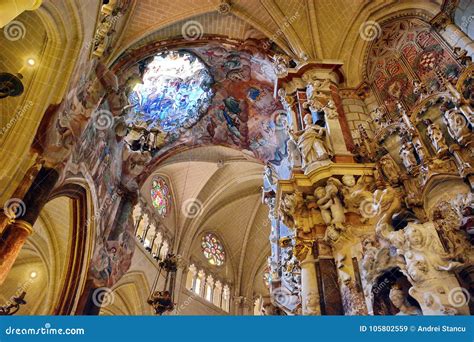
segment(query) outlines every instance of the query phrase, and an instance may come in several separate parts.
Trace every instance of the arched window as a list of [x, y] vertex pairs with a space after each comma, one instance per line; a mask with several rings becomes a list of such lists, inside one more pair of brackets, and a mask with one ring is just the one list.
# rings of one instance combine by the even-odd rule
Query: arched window
[[191, 291], [192, 291], [194, 286], [196, 275], [197, 277], [197, 270], [194, 264], [191, 264], [188, 269], [188, 272], [186, 282], [186, 288]]
[[224, 264], [225, 260], [225, 253], [222, 245], [218, 238], [212, 233], [208, 233], [203, 236], [201, 244], [203, 253], [205, 257], [211, 265], [220, 266]]
[[219, 307], [221, 306], [222, 290], [222, 283], [219, 281], [218, 280], [215, 284], [213, 295], [213, 299], [212, 301], [214, 305]]
[[230, 289], [226, 284], [223, 289], [223, 293], [221, 307], [224, 311], [229, 312], [230, 310]]
[[135, 228], [136, 227], [142, 217], [143, 211], [142, 213], [142, 208], [140, 204], [137, 204], [134, 208], [132, 215]]
[[138, 227], [136, 236], [142, 240], [144, 236], [144, 234], [147, 228], [149, 223], [149, 219], [147, 213], [143, 214], [143, 215]]
[[145, 237], [144, 236], [144, 240], [143, 244], [146, 249], [150, 249], [151, 251], [151, 247], [152, 241], [156, 233], [156, 227], [153, 223], [149, 225], [147, 233]]
[[214, 284], [214, 280], [212, 276], [213, 275], [208, 275], [207, 280], [206, 278], [205, 293], [205, 299], [209, 301], [210, 302], [212, 302], [213, 290]]
[[161, 217], [165, 217], [168, 213], [170, 209], [171, 199], [169, 188], [167, 184], [163, 178], [157, 177], [152, 181], [151, 196], [152, 203]]
[[161, 248], [160, 255], [160, 259], [163, 260], [165, 259], [168, 253], [169, 249], [169, 245], [167, 241], [165, 240], [162, 245]]
[[205, 272], [202, 270], [201, 269], [198, 273], [195, 283], [194, 288], [194, 292], [200, 296], [202, 295], [203, 291], [202, 292], [204, 282], [205, 280]]
[[161, 232], [157, 232], [153, 245], [152, 250], [152, 254], [154, 257], [158, 256], [159, 251], [161, 246], [162, 246], [163, 237]]
[[212, 275], [207, 273], [203, 270], [197, 271], [196, 265], [192, 264], [188, 267], [188, 272], [186, 278], [186, 289], [193, 292], [202, 298], [225, 311], [229, 312], [230, 302], [230, 287], [224, 284], [219, 280], [216, 281]]
[[263, 276], [263, 280], [265, 284], [266, 287], [269, 287], [271, 282], [271, 275], [270, 268], [267, 266], [264, 271]]
[[263, 314], [262, 311], [263, 300], [261, 296], [260, 296], [256, 298], [254, 302], [254, 315], [261, 315]]

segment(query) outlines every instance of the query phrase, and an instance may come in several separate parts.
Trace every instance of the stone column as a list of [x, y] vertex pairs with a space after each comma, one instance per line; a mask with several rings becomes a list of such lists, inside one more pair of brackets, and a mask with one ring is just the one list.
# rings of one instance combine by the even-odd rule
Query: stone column
[[37, 219], [42, 209], [49, 199], [51, 193], [59, 177], [58, 173], [55, 169], [43, 168], [38, 172], [31, 186], [28, 190], [20, 203], [24, 206], [24, 213], [17, 217], [11, 218], [11, 223], [7, 225], [3, 232], [1, 237], [2, 241], [0, 249], [0, 285], [4, 282], [20, 251], [32, 231], [32, 227]]
[[237, 296], [239, 297], [234, 297], [234, 314], [237, 315], [251, 315], [251, 304], [248, 302], [252, 303], [246, 297], [242, 296]]
[[318, 285], [316, 268], [315, 263], [318, 261], [314, 257], [313, 253], [308, 252], [306, 257], [301, 263], [301, 288], [302, 310], [303, 315], [321, 315], [320, 304], [320, 299]]
[[345, 315], [367, 315], [368, 313], [365, 298], [362, 287], [358, 266], [352, 256], [352, 247], [357, 245], [357, 241], [352, 237], [342, 234], [338, 241], [332, 245], [333, 254], [336, 264], [342, 302]]
[[35, 10], [41, 6], [43, 0], [8, 0], [0, 2], [0, 28], [2, 28], [8, 24], [14, 19], [18, 16], [25, 11], [30, 10]]
[[301, 269], [301, 291], [302, 313], [304, 315], [320, 315], [321, 313], [319, 289], [316, 267], [316, 262], [318, 261], [317, 254], [315, 257], [315, 241], [296, 237], [293, 252], [297, 259], [299, 260]]

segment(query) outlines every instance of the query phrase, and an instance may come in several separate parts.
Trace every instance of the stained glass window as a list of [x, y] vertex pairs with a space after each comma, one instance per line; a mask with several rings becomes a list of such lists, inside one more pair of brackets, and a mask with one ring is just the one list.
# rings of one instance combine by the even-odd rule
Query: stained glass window
[[225, 260], [225, 253], [222, 244], [214, 234], [209, 233], [203, 236], [201, 244], [204, 256], [208, 261], [211, 265], [222, 266]]
[[160, 216], [165, 217], [170, 210], [171, 198], [169, 188], [164, 179], [160, 177], [154, 179], [152, 183], [151, 192], [151, 197], [153, 206], [155, 207]]
[[185, 51], [171, 51], [156, 55], [146, 67], [143, 76], [143, 84], [137, 84], [129, 96], [129, 101], [132, 106], [132, 121], [145, 122], [149, 128], [159, 128], [168, 133], [182, 127], [191, 127], [206, 111], [213, 94], [211, 88], [213, 81], [212, 77], [205, 64], [192, 53]]

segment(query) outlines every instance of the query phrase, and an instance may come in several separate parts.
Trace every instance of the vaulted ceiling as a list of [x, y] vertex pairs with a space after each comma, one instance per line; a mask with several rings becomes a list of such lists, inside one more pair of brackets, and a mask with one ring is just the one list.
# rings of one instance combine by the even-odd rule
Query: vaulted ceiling
[[[251, 284], [257, 272], [265, 262], [270, 253], [268, 241], [270, 226], [268, 219], [268, 207], [261, 202], [261, 193], [263, 166], [260, 162], [240, 151], [220, 146], [209, 146], [191, 149], [173, 156], [162, 162], [143, 185], [142, 193], [145, 198], [149, 198], [150, 183], [154, 176], [159, 175], [168, 180], [172, 193], [172, 210], [169, 216], [162, 221], [165, 225], [174, 229], [175, 242], [178, 252], [188, 260], [211, 270], [213, 274], [232, 283], [234, 289], [240, 288], [239, 294], [251, 290]], [[211, 266], [203, 256], [201, 248], [201, 237], [206, 232], [212, 232], [220, 238], [224, 246], [227, 260], [223, 267]], [[186, 206], [195, 203], [199, 209], [199, 213], [191, 218], [187, 213]]]
[[131, 11], [126, 29], [121, 35], [111, 61], [126, 50], [161, 40], [182, 36], [184, 25], [191, 22], [198, 35], [217, 35], [237, 39], [243, 39], [251, 37], [271, 39], [285, 52], [296, 58], [306, 57], [311, 60], [339, 61], [344, 63], [348, 86], [356, 86], [360, 81], [360, 63], [363, 59], [367, 41], [361, 38], [359, 32], [363, 23], [373, 20], [383, 20], [387, 15], [397, 13], [415, 13], [424, 15], [430, 20], [440, 9], [443, 0], [412, 1], [356, 0], [349, 1], [343, 0], [320, 1], [313, 0], [230, 0], [231, 9], [229, 14], [221, 14], [217, 11], [221, 0], [178, 0], [174, 1], [156, 0], [143, 0], [135, 2]]

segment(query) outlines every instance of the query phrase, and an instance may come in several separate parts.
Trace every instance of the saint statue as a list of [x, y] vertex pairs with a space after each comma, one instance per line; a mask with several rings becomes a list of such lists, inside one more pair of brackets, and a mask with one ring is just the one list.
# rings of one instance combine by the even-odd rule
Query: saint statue
[[326, 129], [320, 126], [312, 123], [312, 118], [310, 114], [308, 114], [304, 117], [305, 129], [297, 132], [292, 133], [297, 139], [297, 145], [302, 157], [303, 169], [315, 162], [328, 160], [334, 155], [325, 141]]
[[401, 288], [396, 285], [391, 288], [389, 295], [390, 300], [393, 304], [400, 311], [395, 315], [423, 315], [420, 309], [412, 305], [407, 301], [406, 297]]
[[460, 110], [456, 108], [448, 109], [444, 114], [444, 120], [446, 124], [449, 133], [452, 138], [458, 143], [463, 146], [469, 145], [472, 140], [472, 134], [469, 122]]
[[417, 161], [414, 153], [412, 144], [407, 142], [406, 142], [402, 144], [402, 145], [399, 152], [400, 152], [400, 156], [404, 165], [409, 173], [412, 173], [414, 169], [417, 165]]
[[442, 156], [446, 154], [448, 150], [448, 147], [446, 143], [442, 132], [438, 124], [432, 122], [430, 119], [425, 119], [424, 123], [427, 127], [427, 133], [432, 145], [435, 150], [437, 155]]

